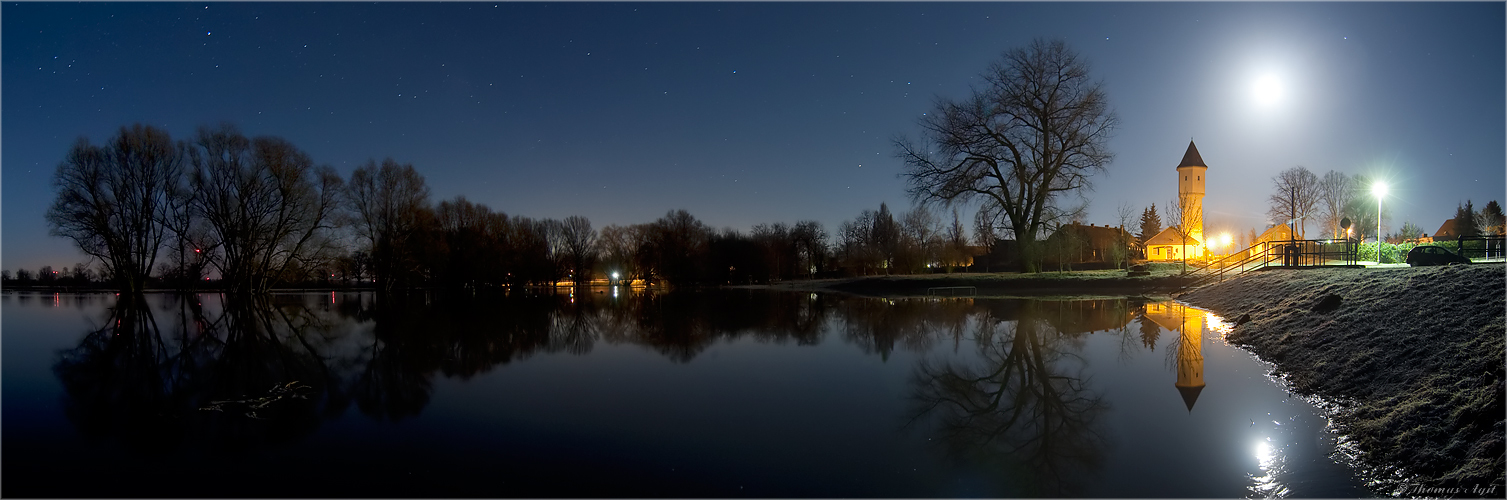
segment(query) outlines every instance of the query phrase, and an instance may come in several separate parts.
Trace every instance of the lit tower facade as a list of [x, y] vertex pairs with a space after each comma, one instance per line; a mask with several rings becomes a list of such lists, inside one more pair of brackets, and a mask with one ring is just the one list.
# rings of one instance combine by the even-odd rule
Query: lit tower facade
[[1204, 242], [1202, 201], [1205, 194], [1205, 176], [1207, 168], [1193, 142], [1191, 140], [1189, 146], [1177, 169], [1178, 175], [1178, 189], [1179, 203], [1183, 205], [1181, 214], [1186, 234], [1197, 241], [1197, 245], [1201, 246]]

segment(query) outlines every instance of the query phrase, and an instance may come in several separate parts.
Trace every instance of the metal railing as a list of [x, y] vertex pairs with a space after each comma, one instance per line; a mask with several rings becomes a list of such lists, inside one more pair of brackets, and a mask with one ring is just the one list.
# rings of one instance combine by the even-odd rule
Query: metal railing
[[1434, 241], [1432, 245], [1442, 247], [1469, 259], [1484, 261], [1492, 261], [1507, 260], [1507, 236], [1499, 235], [1490, 235], [1486, 236], [1456, 238], [1452, 240], [1443, 239]]
[[1193, 279], [1184, 288], [1190, 288], [1218, 282], [1246, 272], [1273, 267], [1355, 266], [1360, 243], [1352, 240], [1279, 240], [1262, 242], [1217, 259], [1211, 260], [1189, 275]]

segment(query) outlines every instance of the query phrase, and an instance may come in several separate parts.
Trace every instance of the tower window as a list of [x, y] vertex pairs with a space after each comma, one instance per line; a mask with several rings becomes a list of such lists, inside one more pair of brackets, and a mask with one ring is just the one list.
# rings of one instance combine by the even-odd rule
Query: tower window
[[1197, 180], [1201, 180], [1201, 176], [1198, 176]]

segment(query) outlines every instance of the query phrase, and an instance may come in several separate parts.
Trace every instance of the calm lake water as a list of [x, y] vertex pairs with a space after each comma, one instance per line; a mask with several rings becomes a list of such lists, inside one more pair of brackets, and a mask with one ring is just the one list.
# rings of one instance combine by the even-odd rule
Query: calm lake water
[[3, 496], [302, 497], [572, 496], [925, 497], [1087, 496], [1092, 497], [1352, 497], [1369, 495], [1350, 469], [1331, 459], [1335, 441], [1320, 413], [1267, 376], [1271, 367], [1222, 340], [1229, 327], [1214, 315], [1173, 302], [1120, 299], [878, 299], [807, 293], [734, 291], [664, 294], [605, 289], [571, 294], [418, 295], [381, 300], [369, 293], [282, 294], [252, 302], [215, 295], [147, 295], [144, 304], [119, 303], [113, 294], [0, 293], [3, 322]]

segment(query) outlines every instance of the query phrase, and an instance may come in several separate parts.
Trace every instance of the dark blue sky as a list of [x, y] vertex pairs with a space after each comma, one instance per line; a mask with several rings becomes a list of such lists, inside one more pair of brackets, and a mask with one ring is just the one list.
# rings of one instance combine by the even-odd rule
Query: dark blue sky
[[[891, 140], [911, 133], [936, 96], [961, 98], [998, 54], [1039, 37], [1060, 38], [1086, 57], [1105, 86], [1122, 125], [1109, 146], [1117, 157], [1090, 193], [1089, 223], [1114, 223], [1121, 202], [1139, 209], [1175, 198], [1175, 169], [1191, 137], [1209, 164], [1205, 231], [1261, 229], [1273, 174], [1296, 165], [1392, 179], [1390, 231], [1409, 220], [1433, 231], [1467, 198], [1479, 207], [1507, 192], [1504, 5], [1499, 3], [735, 3], [542, 4], [538, 3], [1, 3], [3, 222], [0, 268], [67, 266], [86, 259], [65, 240], [48, 236], [43, 214], [53, 198], [51, 175], [76, 137], [102, 142], [122, 125], [139, 122], [161, 126], [187, 140], [198, 125], [233, 122], [249, 135], [280, 135], [346, 175], [365, 160], [389, 157], [413, 164], [426, 177], [435, 201], [461, 195], [509, 214], [553, 218], [584, 214], [597, 226], [649, 222], [671, 209], [684, 208], [713, 227], [747, 230], [753, 223], [815, 219], [834, 232], [840, 222], [887, 201], [896, 212], [909, 208]], [[1262, 76], [1274, 77], [1285, 91], [1275, 103], [1259, 104], [1251, 89]]]

